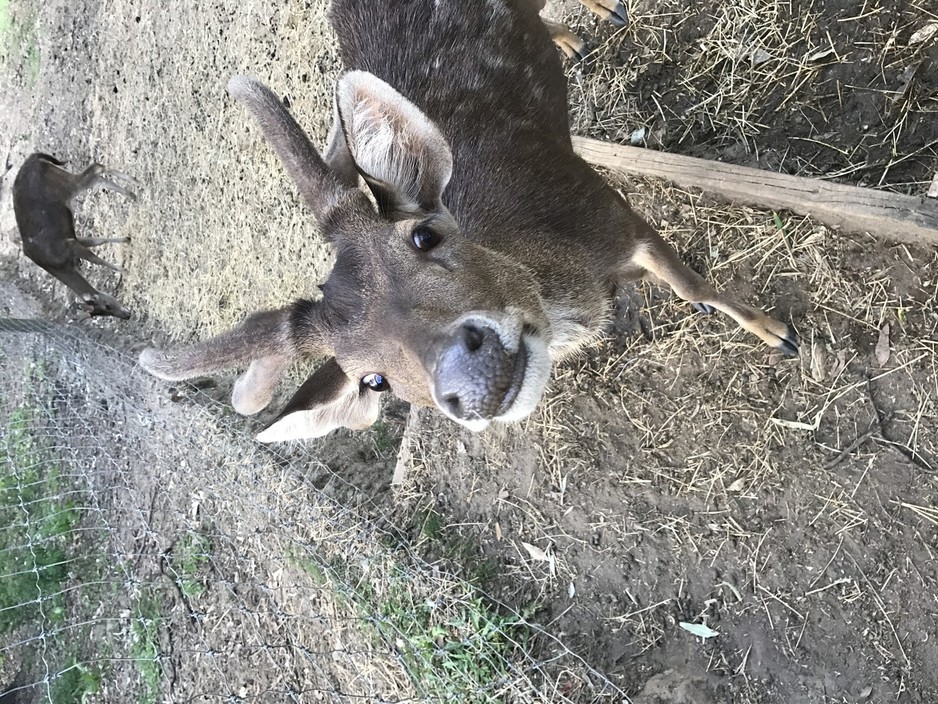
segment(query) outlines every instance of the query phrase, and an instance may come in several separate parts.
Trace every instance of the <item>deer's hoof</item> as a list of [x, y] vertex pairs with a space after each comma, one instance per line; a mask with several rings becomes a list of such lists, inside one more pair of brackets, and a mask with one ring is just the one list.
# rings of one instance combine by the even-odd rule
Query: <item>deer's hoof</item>
[[780, 338], [777, 347], [785, 356], [796, 357], [799, 355], [799, 343], [795, 332], [791, 325], [787, 325], [787, 332], [785, 336]]
[[611, 10], [607, 20], [617, 28], [622, 28], [628, 25], [628, 11], [622, 2], [617, 2]]

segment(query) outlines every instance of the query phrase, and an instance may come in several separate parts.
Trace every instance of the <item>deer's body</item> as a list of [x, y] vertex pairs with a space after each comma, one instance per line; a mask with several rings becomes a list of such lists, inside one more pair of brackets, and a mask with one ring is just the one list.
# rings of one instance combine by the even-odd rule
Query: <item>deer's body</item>
[[[378, 417], [378, 392], [391, 388], [410, 403], [435, 406], [461, 424], [478, 431], [493, 420], [518, 420], [532, 411], [542, 395], [553, 362], [580, 347], [599, 331], [608, 314], [612, 291], [619, 281], [649, 275], [670, 284], [677, 294], [703, 309], [718, 308], [769, 344], [791, 353], [797, 346], [789, 327], [720, 293], [681, 263], [676, 254], [572, 149], [567, 115], [566, 80], [552, 39], [567, 50], [578, 41], [564, 26], [540, 21], [541, 0], [405, 0], [393, 3], [335, 0], [331, 16], [347, 71], [337, 86], [335, 127], [323, 159], [275, 95], [254, 80], [232, 78], [228, 90], [252, 112], [338, 255], [320, 299], [253, 314], [237, 328], [213, 340], [168, 351], [144, 350], [140, 364], [161, 378], [181, 379], [223, 368], [250, 364], [235, 386], [232, 401], [239, 412], [254, 413], [267, 405], [282, 371], [295, 357], [332, 356], [299, 390], [275, 423], [258, 438], [272, 440], [322, 435], [336, 427], [365, 427]], [[582, 0], [598, 14], [621, 20], [625, 13], [615, 0]], [[371, 191], [375, 205], [360, 190], [361, 179]]]
[[61, 281], [80, 297], [91, 315], [110, 315], [126, 319], [131, 315], [116, 299], [93, 288], [78, 271], [79, 262], [83, 260], [119, 270], [95, 255], [89, 248], [110, 242], [127, 242], [127, 238], [76, 238], [72, 200], [82, 192], [96, 185], [101, 185], [133, 198], [133, 194], [106, 179], [107, 175], [134, 181], [122, 173], [107, 170], [96, 163], [79, 174], [73, 174], [62, 168], [63, 163], [48, 155], [37, 153], [30, 156], [20, 168], [13, 186], [14, 211], [25, 256]]
[[[556, 332], [551, 349], [558, 358], [589, 341], [606, 319], [611, 290], [645, 225], [592, 168], [573, 151], [568, 119], [567, 86], [560, 56], [530, 3], [475, 0], [469, 2], [408, 0], [394, 4], [394, 11], [377, 15], [368, 3], [340, 0], [332, 4], [332, 23], [337, 33], [343, 62], [349, 69], [368, 71], [397, 89], [439, 126], [453, 153], [453, 174], [442, 198], [466, 237], [527, 266], [535, 275]], [[456, 53], [451, 47], [454, 36], [474, 50]]]

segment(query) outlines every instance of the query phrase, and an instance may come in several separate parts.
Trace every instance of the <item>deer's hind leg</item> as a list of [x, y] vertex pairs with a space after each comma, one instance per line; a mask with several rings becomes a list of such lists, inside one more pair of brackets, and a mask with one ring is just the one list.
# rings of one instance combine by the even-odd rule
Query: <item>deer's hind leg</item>
[[123, 269], [104, 260], [98, 256], [89, 249], [76, 241], [73, 245], [73, 251], [76, 256], [91, 263], [105, 267], [122, 274], [125, 273]]
[[129, 175], [119, 171], [109, 169], [98, 163], [91, 165], [78, 175], [72, 187], [72, 198], [82, 192], [95, 186], [99, 186], [119, 193], [132, 200], [136, 200], [136, 195], [126, 188], [116, 183], [112, 179], [123, 181], [134, 187], [142, 187], [141, 183]]

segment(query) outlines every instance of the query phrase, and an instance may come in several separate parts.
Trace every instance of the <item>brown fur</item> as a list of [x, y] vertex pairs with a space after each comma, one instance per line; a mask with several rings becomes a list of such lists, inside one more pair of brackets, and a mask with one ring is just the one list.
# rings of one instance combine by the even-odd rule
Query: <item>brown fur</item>
[[[385, 377], [396, 394], [414, 404], [433, 405], [468, 428], [481, 429], [492, 420], [516, 420], [531, 412], [542, 395], [552, 362], [573, 352], [592, 339], [607, 317], [611, 293], [620, 281], [651, 274], [700, 307], [722, 309], [770, 345], [794, 353], [795, 340], [788, 326], [719, 293], [680, 262], [675, 252], [572, 150], [567, 115], [565, 78], [549, 32], [538, 16], [538, 0], [405, 0], [387, 6], [358, 0], [335, 0], [331, 17], [347, 72], [336, 91], [336, 123], [324, 161], [277, 98], [258, 82], [234, 78], [228, 90], [248, 107], [293, 178], [327, 238], [336, 245], [337, 261], [319, 300], [256, 316], [221, 338], [167, 352], [145, 351], [140, 364], [163, 378], [179, 378], [254, 362], [235, 390], [239, 407], [252, 412], [266, 403], [285, 363], [297, 357], [333, 355], [324, 369], [340, 378], [304, 384], [283, 415], [260, 439], [283, 439], [319, 435], [337, 425], [357, 428], [373, 420], [373, 373]], [[482, 397], [486, 413], [459, 411], [459, 390], [468, 387], [466, 398]], [[430, 231], [440, 243], [425, 252], [415, 245], [418, 235]], [[618, 4], [604, 0], [591, 3], [611, 14]], [[457, 397], [440, 397], [443, 389], [457, 388]], [[358, 188], [360, 176], [375, 201]]]
[[130, 318], [130, 313], [116, 299], [93, 288], [77, 270], [81, 259], [119, 271], [120, 269], [106, 262], [90, 251], [90, 247], [111, 242], [128, 243], [128, 238], [76, 238], [71, 201], [81, 192], [97, 185], [119, 192], [132, 199], [134, 194], [108, 180], [108, 175], [136, 184], [133, 179], [119, 172], [108, 170], [98, 164], [93, 164], [79, 174], [73, 174], [62, 168], [63, 163], [48, 155], [37, 153], [30, 156], [19, 170], [13, 186], [13, 199], [15, 215], [25, 255], [62, 282], [81, 298], [90, 315], [109, 315], [121, 318]]

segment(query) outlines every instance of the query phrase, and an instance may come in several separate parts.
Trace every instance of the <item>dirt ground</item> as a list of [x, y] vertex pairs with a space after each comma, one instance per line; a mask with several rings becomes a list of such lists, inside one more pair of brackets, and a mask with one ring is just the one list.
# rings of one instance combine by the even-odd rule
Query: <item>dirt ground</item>
[[[769, 355], [720, 317], [698, 317], [664, 290], [642, 285], [620, 292], [614, 329], [582, 357], [557, 369], [541, 408], [524, 423], [471, 435], [427, 410], [409, 416], [405, 405], [389, 402], [381, 424], [361, 434], [341, 433], [303, 448], [330, 471], [309, 470], [310, 484], [391, 519], [417, 541], [429, 514], [438, 517], [454, 551], [431, 544], [427, 553], [476, 574], [492, 597], [527, 613], [626, 692], [655, 700], [683, 677], [700, 677], [692, 703], [938, 702], [938, 254], [932, 249], [882, 243], [861, 234], [839, 234], [805, 218], [726, 205], [655, 181], [617, 183], [697, 270], [793, 323], [803, 343], [799, 360]], [[0, 255], [3, 272], [42, 300], [49, 317], [74, 319], [70, 295], [19, 255], [8, 190], [21, 159], [36, 149], [53, 153], [77, 169], [94, 160], [128, 171], [147, 185], [135, 204], [105, 192], [84, 198], [79, 227], [133, 240], [102, 253], [128, 273], [89, 276], [134, 309], [132, 322], [86, 321], [92, 333], [130, 351], [147, 342], [195, 339], [217, 332], [257, 308], [311, 293], [332, 261], [274, 157], [223, 87], [231, 73], [248, 72], [274, 85], [320, 144], [329, 126], [332, 84], [339, 69], [322, 2], [143, 3], [126, 0], [51, 0], [40, 7], [12, 0], [9, 7], [18, 39], [7, 43], [0, 73], [0, 171]], [[576, 133], [720, 160], [923, 195], [938, 166], [938, 36], [912, 41], [938, 14], [930, 0], [861, 4], [830, 0], [679, 3], [634, 1], [625, 30], [603, 25], [573, 2], [550, 3], [595, 49], [586, 66], [568, 65], [572, 122]], [[591, 701], [585, 680], [573, 673], [560, 686], [574, 701]], [[179, 701], [207, 674], [196, 668], [177, 675]], [[405, 482], [392, 489], [389, 481], [401, 443], [407, 454]], [[700, 639], [680, 624], [706, 625], [719, 635]], [[221, 379], [207, 394], [224, 401], [232, 379]], [[176, 409], [201, 407], [178, 389]], [[253, 535], [252, 554], [262, 554], [266, 534]], [[266, 421], [234, 420], [248, 430]]]

